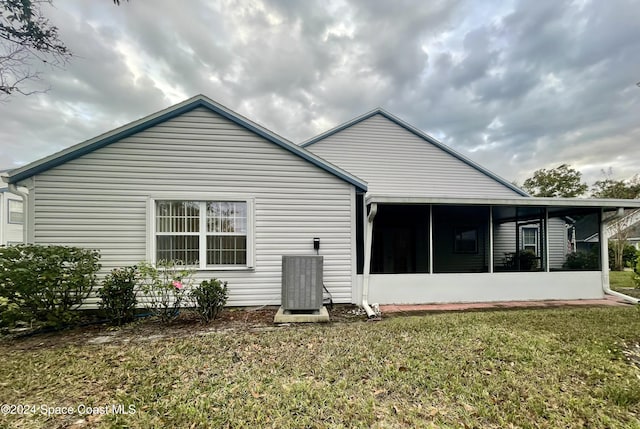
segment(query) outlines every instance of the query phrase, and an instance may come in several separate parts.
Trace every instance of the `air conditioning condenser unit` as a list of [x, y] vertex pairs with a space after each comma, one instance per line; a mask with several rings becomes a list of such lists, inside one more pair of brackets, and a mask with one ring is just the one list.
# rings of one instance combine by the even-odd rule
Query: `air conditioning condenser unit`
[[281, 302], [282, 308], [286, 311], [315, 311], [320, 310], [323, 306], [323, 256], [313, 255], [284, 255], [282, 258], [282, 297]]

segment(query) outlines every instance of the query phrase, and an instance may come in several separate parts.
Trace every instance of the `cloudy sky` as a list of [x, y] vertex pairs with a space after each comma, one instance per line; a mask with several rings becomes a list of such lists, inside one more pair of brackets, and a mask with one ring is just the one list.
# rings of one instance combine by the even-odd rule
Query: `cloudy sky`
[[46, 12], [75, 56], [64, 69], [44, 69], [42, 85], [49, 87], [47, 92], [26, 97], [17, 95], [0, 102], [0, 170], [25, 164], [196, 95], [202, 93], [297, 143], [379, 106], [419, 128], [505, 178], [521, 182], [535, 170], [567, 163], [580, 170], [588, 183], [601, 178], [601, 170], [611, 168], [615, 178], [626, 178], [640, 172], [640, 67], [640, 0], [435, 1], [383, 0], [293, 1], [132, 0], [117, 7], [109, 0], [56, 0]]

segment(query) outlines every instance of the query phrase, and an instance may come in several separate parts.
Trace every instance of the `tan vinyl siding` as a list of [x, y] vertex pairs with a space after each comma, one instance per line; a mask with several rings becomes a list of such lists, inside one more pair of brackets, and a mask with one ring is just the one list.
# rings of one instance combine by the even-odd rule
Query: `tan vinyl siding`
[[[488, 234], [488, 207], [466, 207], [434, 206], [432, 210], [433, 218], [433, 260], [435, 273], [468, 272], [488, 272], [489, 245]], [[455, 233], [457, 228], [470, 229], [475, 229], [477, 234], [476, 251], [466, 252], [455, 251]]]
[[568, 251], [568, 244], [567, 223], [563, 218], [559, 218], [549, 218], [549, 222], [548, 226], [549, 232], [549, 263], [550, 269], [562, 269], [565, 262]]
[[[566, 222], [561, 218], [549, 218], [548, 226], [549, 242], [549, 265], [550, 269], [562, 269], [566, 258], [567, 250], [567, 237]], [[515, 252], [516, 238], [516, 234], [515, 223], [512, 222], [494, 226], [494, 263], [496, 267], [500, 267], [504, 265], [505, 253], [510, 253]], [[522, 248], [522, 238], [520, 238], [520, 245]], [[542, 246], [545, 246], [543, 241]]]
[[472, 167], [379, 114], [378, 114], [306, 147], [312, 152], [368, 182], [369, 195], [440, 197], [509, 197], [520, 196], [516, 192]]
[[494, 225], [493, 230], [493, 243], [494, 249], [493, 251], [494, 267], [499, 268], [506, 268], [505, 263], [507, 253], [512, 253], [516, 251], [516, 232], [515, 223], [510, 222], [497, 225]]
[[487, 228], [482, 226], [477, 227], [478, 239], [477, 244], [478, 248], [477, 252], [465, 253], [456, 253], [454, 250], [454, 225], [442, 225], [442, 227], [434, 230], [434, 273], [488, 272], [488, 267], [487, 263], [488, 255], [488, 245]]
[[149, 198], [162, 199], [162, 195], [188, 195], [184, 199], [206, 200], [211, 195], [253, 199], [254, 208], [254, 240], [255, 270], [200, 271], [197, 279], [216, 277], [229, 282], [230, 294], [229, 305], [249, 305], [280, 304], [281, 258], [282, 254], [313, 254], [313, 237], [320, 237], [325, 283], [337, 302], [351, 302], [352, 260], [352, 212], [353, 186], [255, 134], [204, 108], [199, 108], [37, 175], [34, 193], [35, 207], [35, 242], [65, 244], [101, 249], [103, 273], [117, 267], [136, 263], [147, 258], [147, 203]]

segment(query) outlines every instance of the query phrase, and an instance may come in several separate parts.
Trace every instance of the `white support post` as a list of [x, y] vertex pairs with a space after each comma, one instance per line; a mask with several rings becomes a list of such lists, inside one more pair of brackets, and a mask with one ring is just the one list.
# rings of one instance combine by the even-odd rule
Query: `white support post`
[[544, 239], [545, 241], [544, 245], [545, 267], [545, 272], [550, 272], [550, 263], [549, 240], [549, 211], [548, 207], [545, 207], [545, 211], [544, 228], [543, 227], [544, 233]]
[[609, 269], [608, 246], [608, 238], [606, 224], [604, 220], [604, 211], [605, 210], [601, 209], [600, 216], [600, 229], [599, 233], [600, 243], [600, 252], [602, 279], [602, 284], [603, 290], [607, 291], [610, 287]]

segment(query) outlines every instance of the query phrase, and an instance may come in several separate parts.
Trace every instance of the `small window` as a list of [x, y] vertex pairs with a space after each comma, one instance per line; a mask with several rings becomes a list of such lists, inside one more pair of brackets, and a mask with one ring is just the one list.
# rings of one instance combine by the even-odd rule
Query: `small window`
[[17, 224], [23, 224], [24, 220], [23, 207], [23, 202], [19, 200], [15, 200], [9, 199], [8, 202], [8, 223]]
[[159, 201], [155, 201], [155, 260], [179, 260], [187, 265], [196, 266], [202, 269], [221, 267], [248, 267], [248, 201]]
[[206, 262], [207, 266], [214, 265], [246, 265], [247, 261], [247, 206], [246, 202], [206, 202], [207, 211], [206, 215], [207, 227], [207, 253]]
[[455, 228], [455, 238], [454, 251], [457, 253], [478, 253], [478, 228]]
[[531, 251], [536, 254], [538, 253], [538, 231], [539, 231], [537, 227], [527, 227], [522, 229], [522, 249]]
[[200, 228], [200, 203], [191, 201], [158, 201], [156, 207], [156, 260], [171, 260], [180, 261], [187, 265], [196, 265], [200, 258], [199, 252]]

